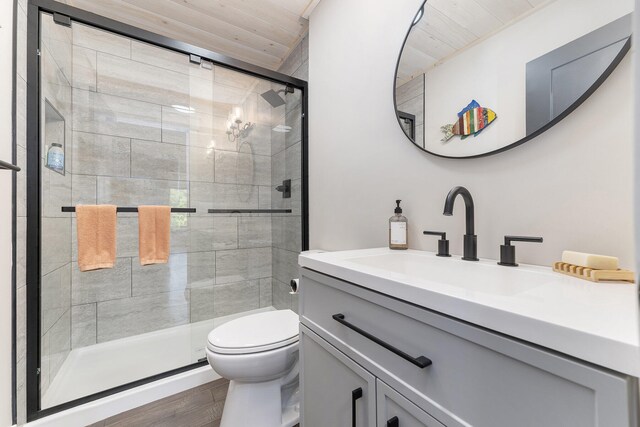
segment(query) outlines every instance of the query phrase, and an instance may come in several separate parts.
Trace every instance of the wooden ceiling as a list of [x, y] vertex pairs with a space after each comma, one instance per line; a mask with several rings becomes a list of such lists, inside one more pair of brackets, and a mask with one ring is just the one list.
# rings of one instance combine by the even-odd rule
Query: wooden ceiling
[[425, 72], [435, 64], [502, 28], [525, 16], [538, 7], [551, 3], [554, 0], [428, 0], [425, 6], [424, 15], [417, 25], [413, 27], [403, 50], [396, 83], [400, 85]]
[[308, 17], [319, 0], [64, 0], [67, 4], [156, 33], [201, 47], [244, 61], [276, 71], [287, 56], [308, 31]]

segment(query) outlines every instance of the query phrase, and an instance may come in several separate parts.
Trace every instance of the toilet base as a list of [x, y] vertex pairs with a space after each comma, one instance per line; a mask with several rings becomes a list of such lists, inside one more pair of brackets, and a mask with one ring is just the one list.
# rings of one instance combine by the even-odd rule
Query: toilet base
[[258, 383], [245, 383], [232, 380], [230, 382], [222, 417], [220, 427], [238, 427], [242, 426], [263, 427], [291, 427], [299, 423], [299, 405], [296, 392], [294, 396], [286, 392], [286, 385], [283, 389], [282, 378], [270, 381]]

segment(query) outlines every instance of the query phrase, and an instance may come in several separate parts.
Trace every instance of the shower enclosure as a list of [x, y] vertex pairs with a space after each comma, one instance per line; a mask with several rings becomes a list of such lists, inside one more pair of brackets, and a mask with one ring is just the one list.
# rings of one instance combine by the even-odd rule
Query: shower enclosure
[[[27, 305], [27, 407], [31, 419], [135, 385], [208, 363], [204, 351], [209, 330], [238, 316], [274, 309], [297, 309], [297, 298], [289, 294], [289, 281], [297, 276], [297, 254], [307, 248], [305, 82], [47, 0], [38, 0], [29, 5], [29, 51], [39, 53], [29, 56], [27, 186], [28, 286]], [[82, 272], [78, 269], [75, 206], [81, 204], [117, 204], [117, 261], [112, 269]], [[137, 205], [171, 205], [171, 253], [168, 264], [141, 266], [138, 257]]]

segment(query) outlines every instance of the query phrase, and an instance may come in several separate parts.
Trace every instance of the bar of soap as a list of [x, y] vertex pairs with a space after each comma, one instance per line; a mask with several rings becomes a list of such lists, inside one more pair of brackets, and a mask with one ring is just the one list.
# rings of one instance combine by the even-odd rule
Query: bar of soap
[[617, 270], [619, 265], [619, 261], [617, 257], [598, 255], [564, 250], [562, 256], [562, 262], [570, 264], [599, 270]]

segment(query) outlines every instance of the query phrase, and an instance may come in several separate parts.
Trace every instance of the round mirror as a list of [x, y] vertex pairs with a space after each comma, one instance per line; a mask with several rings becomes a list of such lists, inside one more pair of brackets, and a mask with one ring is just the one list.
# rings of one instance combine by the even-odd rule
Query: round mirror
[[612, 2], [596, 0], [426, 0], [412, 20], [396, 69], [394, 99], [398, 121], [409, 139], [419, 148], [435, 155], [452, 158], [471, 158], [495, 154], [517, 146], [544, 132], [567, 116], [591, 95], [613, 71], [630, 48], [634, 0], [616, 0]]

